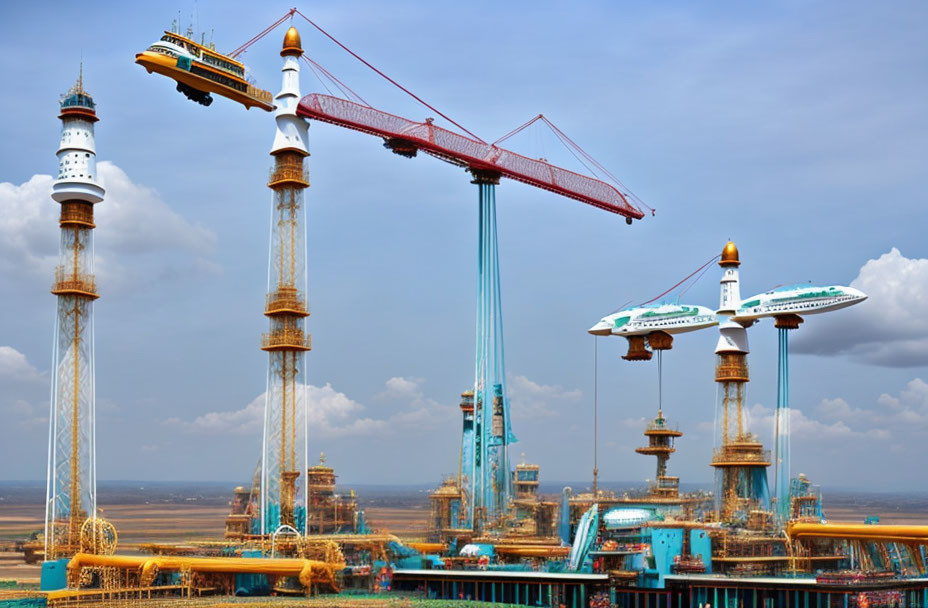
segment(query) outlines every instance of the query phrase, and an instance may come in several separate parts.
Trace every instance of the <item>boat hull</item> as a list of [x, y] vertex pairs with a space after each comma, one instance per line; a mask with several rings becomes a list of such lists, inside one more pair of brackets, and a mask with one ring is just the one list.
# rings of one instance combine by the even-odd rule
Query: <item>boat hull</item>
[[162, 54], [149, 51], [144, 51], [136, 55], [135, 62], [142, 66], [150, 73], [154, 72], [165, 76], [199, 91], [206, 93], [214, 93], [232, 100], [243, 105], [248, 109], [256, 107], [269, 112], [274, 110], [275, 106], [233, 88], [192, 73], [177, 67], [177, 59]]

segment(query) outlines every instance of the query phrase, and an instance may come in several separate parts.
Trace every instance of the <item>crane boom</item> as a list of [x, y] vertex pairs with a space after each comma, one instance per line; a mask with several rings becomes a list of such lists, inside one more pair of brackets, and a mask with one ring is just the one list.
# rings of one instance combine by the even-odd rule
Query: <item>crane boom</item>
[[495, 172], [501, 175], [593, 206], [632, 219], [643, 219], [643, 212], [630, 203], [626, 195], [613, 186], [603, 181], [556, 166], [542, 160], [532, 159], [503, 148], [488, 144], [434, 125], [431, 121], [416, 122], [364, 105], [336, 97], [320, 94], [309, 94], [301, 100], [297, 111], [298, 115], [377, 136], [383, 137], [395, 152], [410, 156], [420, 150], [450, 163], [470, 169]]

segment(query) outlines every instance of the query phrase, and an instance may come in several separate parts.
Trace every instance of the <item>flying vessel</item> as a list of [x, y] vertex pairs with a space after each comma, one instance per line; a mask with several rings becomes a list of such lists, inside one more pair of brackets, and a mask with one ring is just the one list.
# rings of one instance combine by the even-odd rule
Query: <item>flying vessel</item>
[[656, 303], [623, 309], [605, 317], [587, 331], [594, 335], [615, 335], [627, 338], [629, 347], [628, 353], [622, 358], [633, 361], [650, 360], [653, 351], [660, 351], [672, 348], [672, 335], [698, 330], [717, 325], [719, 321], [715, 311], [707, 307], [696, 305], [685, 305], [674, 303]]
[[163, 36], [144, 51], [136, 55], [135, 62], [143, 66], [149, 73], [156, 72], [177, 81], [176, 89], [189, 99], [208, 107], [213, 101], [211, 92], [244, 105], [248, 109], [254, 106], [266, 111], [274, 110], [271, 93], [256, 87], [246, 79], [244, 65], [229, 56], [221, 54], [209, 45], [198, 43], [191, 39], [192, 30], [185, 36], [173, 31], [165, 31]]
[[605, 317], [587, 331], [592, 335], [601, 335], [638, 336], [660, 331], [670, 334], [677, 334], [707, 328], [718, 324], [718, 318], [713, 310], [705, 306], [663, 303], [627, 308], [616, 312]]
[[861, 302], [867, 299], [867, 295], [854, 288], [835, 285], [822, 287], [808, 284], [800, 284], [779, 287], [743, 300], [732, 318], [736, 321], [752, 321], [765, 317], [776, 317], [784, 315], [803, 315], [823, 313], [847, 307]]

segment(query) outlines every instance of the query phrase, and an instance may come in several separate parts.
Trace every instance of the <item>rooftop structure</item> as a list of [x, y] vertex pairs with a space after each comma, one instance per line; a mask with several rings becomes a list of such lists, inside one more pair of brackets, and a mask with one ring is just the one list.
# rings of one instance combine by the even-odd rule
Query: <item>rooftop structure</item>
[[356, 530], [357, 503], [353, 493], [348, 496], [341, 496], [336, 493], [336, 476], [333, 468], [325, 464], [325, 455], [321, 454], [319, 463], [308, 468], [307, 472], [308, 506], [307, 534], [331, 534], [352, 533]]

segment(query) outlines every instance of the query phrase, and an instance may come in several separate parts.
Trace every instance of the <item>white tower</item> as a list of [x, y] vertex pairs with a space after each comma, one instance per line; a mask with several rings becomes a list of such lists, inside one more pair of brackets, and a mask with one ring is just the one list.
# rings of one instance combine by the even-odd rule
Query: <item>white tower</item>
[[52, 188], [52, 198], [61, 205], [59, 261], [52, 291], [57, 297], [57, 319], [53, 356], [45, 533], [45, 559], [68, 558], [80, 550], [81, 528], [86, 519], [96, 517], [94, 336], [93, 331], [93, 301], [98, 298], [93, 271], [93, 206], [103, 200], [104, 190], [96, 181], [94, 124], [97, 120], [94, 100], [83, 90], [82, 77], [60, 100], [62, 131], [58, 152], [58, 177]]
[[717, 314], [729, 316], [734, 315], [740, 307], [741, 303], [738, 268], [738, 256], [737, 249], [733, 243], [729, 241], [724, 248], [720, 264], [724, 269], [723, 277], [720, 282], [721, 286], [720, 295], [720, 303]]
[[746, 385], [750, 382], [747, 358], [749, 351], [747, 332], [744, 325], [731, 319], [741, 305], [738, 277], [739, 254], [735, 244], [729, 241], [724, 248], [719, 264], [724, 269], [721, 281], [720, 309], [716, 312], [725, 319], [719, 322], [720, 335], [715, 351], [717, 358], [715, 379], [718, 387], [718, 400], [716, 414], [717, 433], [713, 455], [712, 465], [716, 470], [716, 507], [720, 520], [745, 522], [752, 510], [769, 508], [769, 492], [767, 484], [766, 469], [770, 464], [769, 454], [748, 428], [744, 410]]
[[276, 131], [271, 153], [275, 160], [268, 184], [273, 193], [271, 215], [268, 287], [265, 314], [269, 319], [269, 332], [262, 337], [262, 349], [269, 353], [261, 474], [261, 519], [259, 532], [267, 535], [287, 526], [305, 534], [307, 506], [306, 476], [307, 466], [307, 436], [305, 404], [305, 353], [311, 349], [310, 335], [304, 329], [308, 315], [307, 294], [304, 190], [310, 185], [303, 160], [308, 156], [308, 124], [295, 113], [300, 99], [299, 62], [302, 52], [299, 34], [292, 26], [286, 33], [283, 44], [282, 88], [276, 97]]

